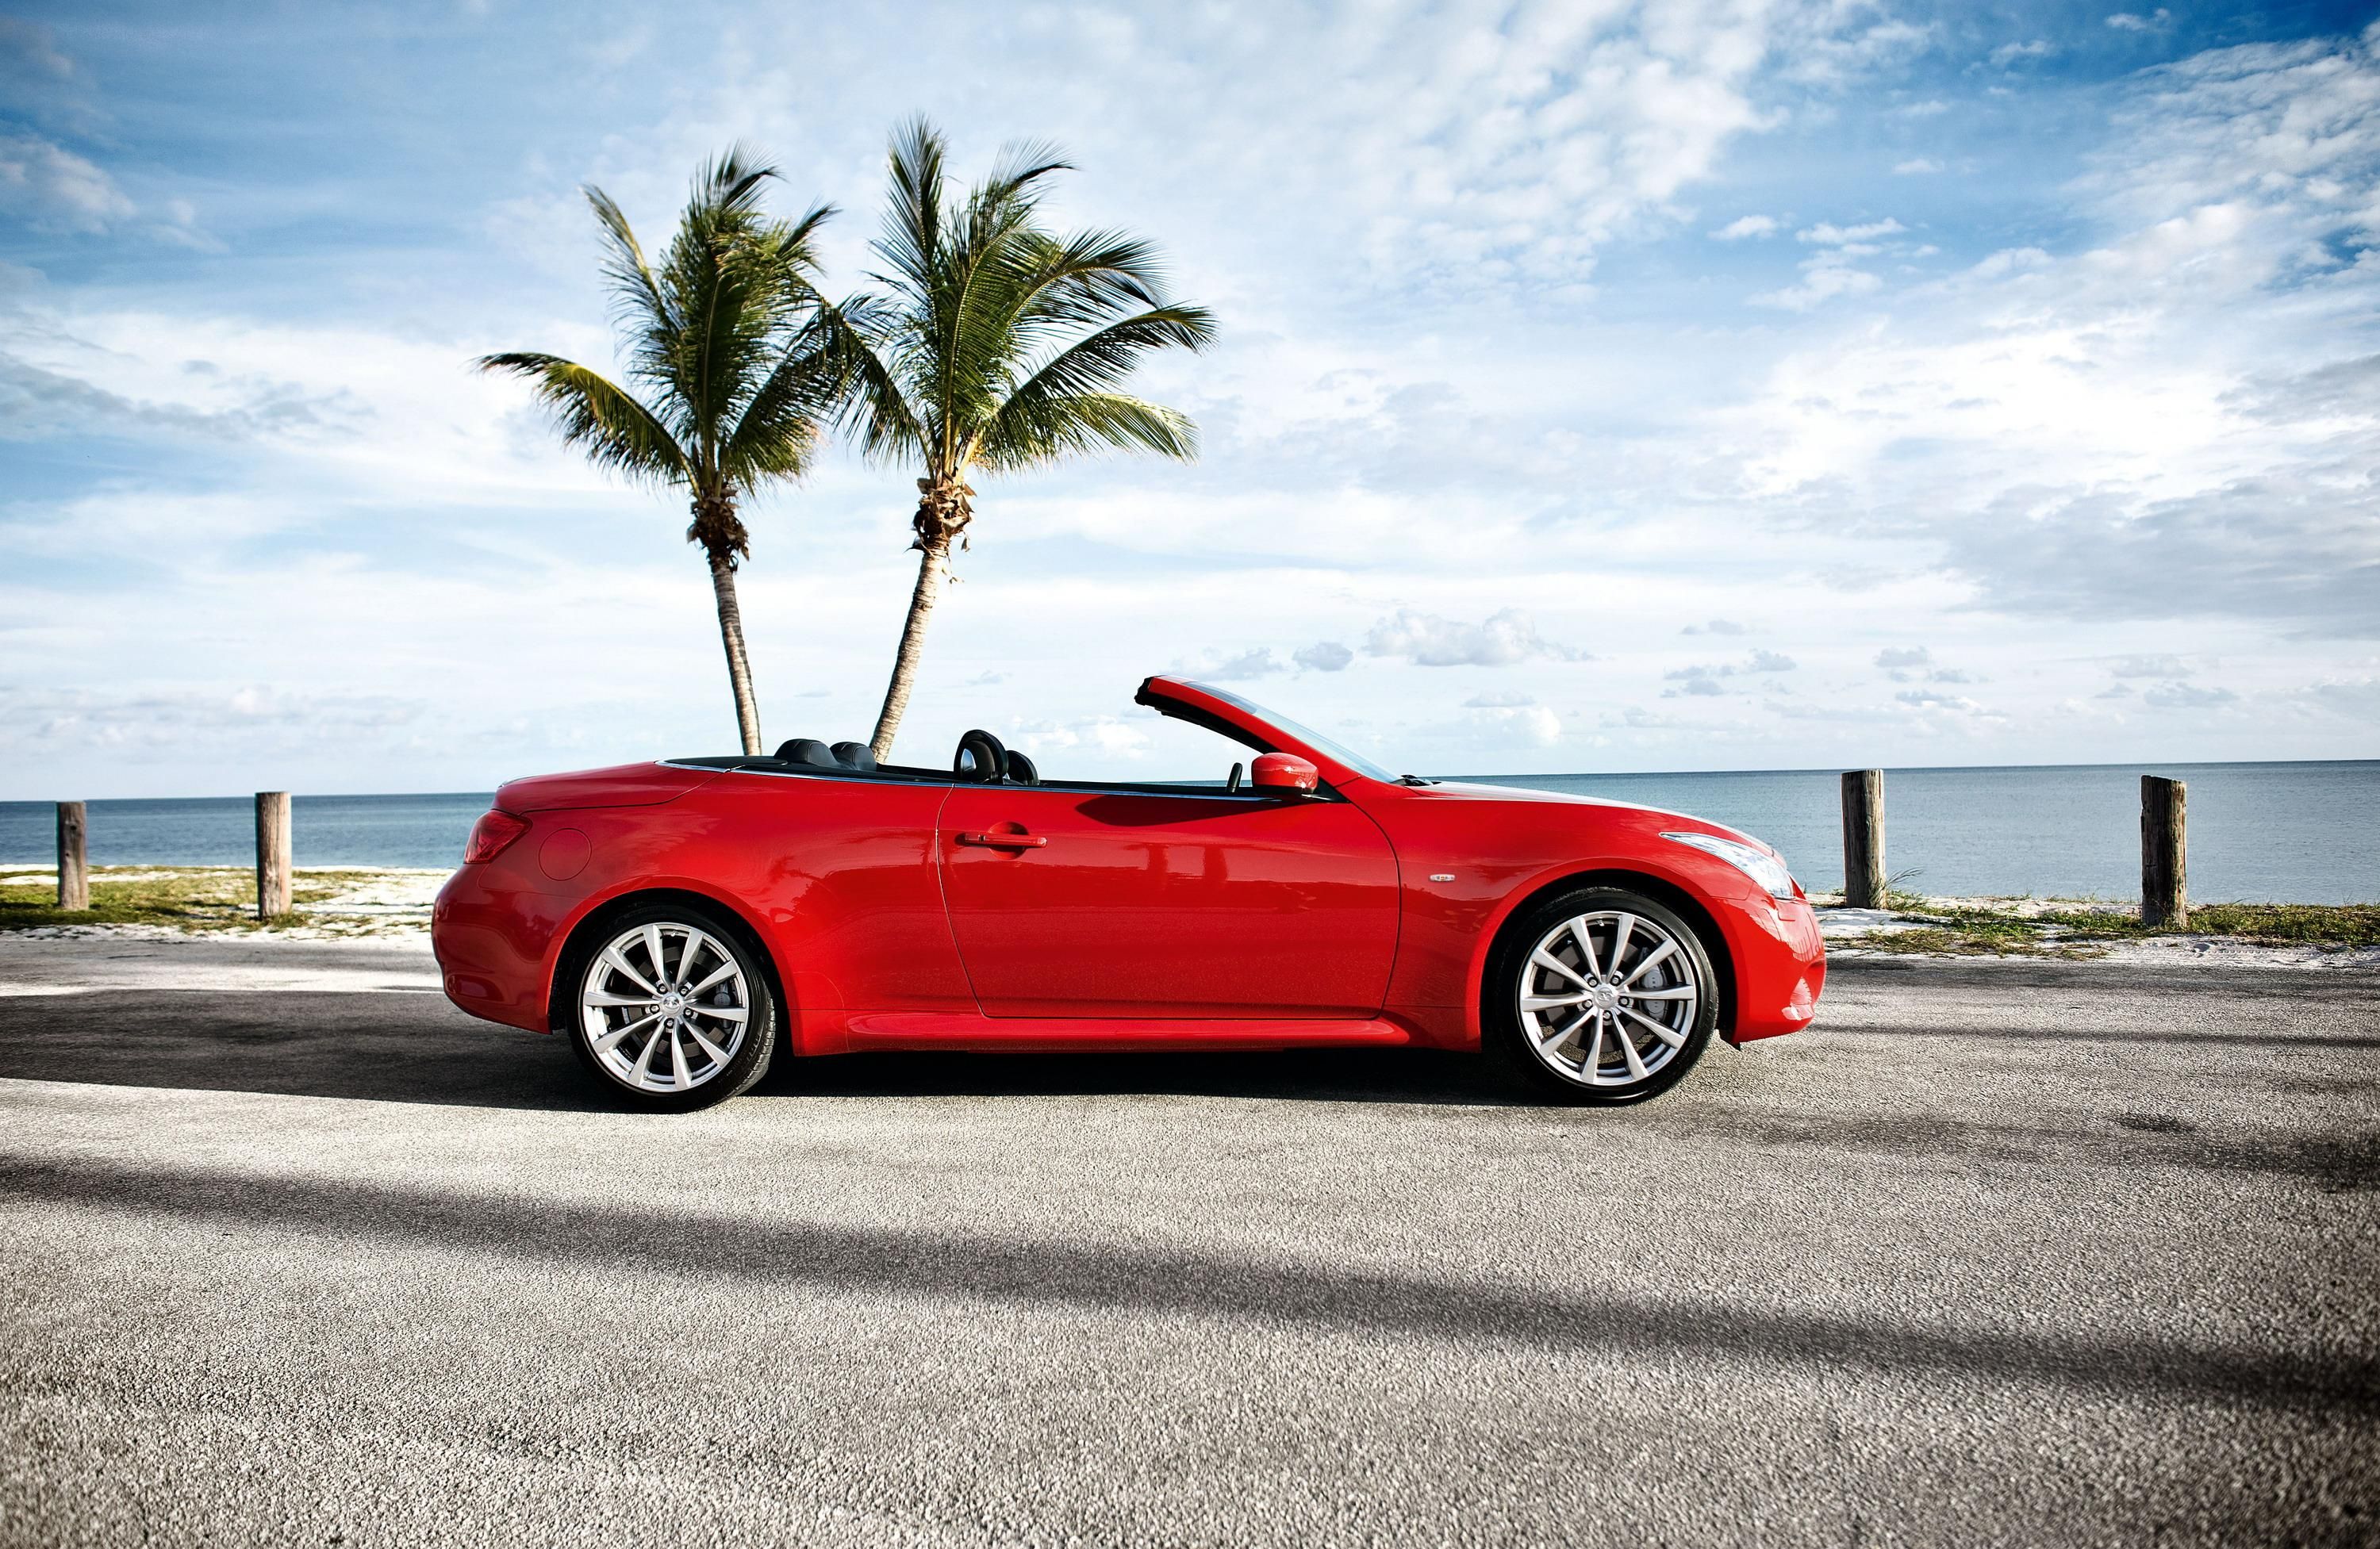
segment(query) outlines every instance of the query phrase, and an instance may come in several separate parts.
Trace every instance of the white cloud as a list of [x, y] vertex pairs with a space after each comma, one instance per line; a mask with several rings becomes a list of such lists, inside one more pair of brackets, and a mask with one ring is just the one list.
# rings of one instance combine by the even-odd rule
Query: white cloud
[[1880, 236], [1902, 233], [1908, 230], [1896, 219], [1888, 217], [1878, 221], [1846, 227], [1822, 223], [1797, 233], [1796, 239], [1800, 242], [1831, 246], [1867, 242]]
[[1354, 652], [1343, 644], [1325, 640], [1304, 647], [1295, 652], [1293, 659], [1297, 666], [1317, 672], [1335, 672], [1344, 671], [1354, 660]]
[[1451, 729], [1451, 735], [1469, 747], [1486, 749], [1540, 749], [1552, 747], [1563, 739], [1560, 717], [1543, 705], [1482, 706], [1474, 700], [1472, 712], [1459, 727]]
[[2143, 698], [2144, 704], [2156, 708], [2195, 709], [2220, 708], [2237, 703], [2239, 696], [2228, 689], [2205, 687], [2181, 683], [2169, 683], [2144, 692]]
[[1493, 614], [1478, 624], [1471, 624], [1411, 609], [1402, 609], [1375, 624], [1366, 638], [1366, 650], [1373, 656], [1403, 658], [1421, 667], [1508, 665], [1537, 658], [1569, 660], [1589, 660], [1583, 651], [1541, 638], [1533, 621], [1518, 610], [1507, 608]]
[[12, 59], [35, 75], [60, 80], [70, 80], [78, 74], [73, 60], [57, 48], [53, 31], [45, 26], [20, 18], [0, 17], [0, 55]]
[[2114, 661], [2109, 668], [2110, 674], [2119, 678], [2155, 677], [2168, 679], [2180, 679], [2192, 676], [2194, 671], [2179, 656], [2170, 653], [2131, 654]]
[[1281, 673], [1286, 670], [1284, 664], [1275, 657], [1269, 647], [1253, 647], [1194, 670], [1196, 675], [1217, 682], [1242, 681]]
[[1938, 690], [1920, 688], [1900, 691], [1894, 696], [1898, 702], [1923, 709], [1938, 709], [1971, 715], [1982, 712], [1983, 707], [1972, 698], [1944, 693]]
[[1002, 738], [1004, 744], [1019, 747], [1037, 758], [1049, 752], [1085, 751], [1109, 758], [1134, 761], [1147, 758], [1152, 743], [1147, 732], [1111, 716], [1091, 716], [1065, 722], [1013, 720]]
[[134, 205], [104, 171], [82, 157], [43, 138], [28, 134], [0, 136], [0, 208], [21, 214], [40, 229], [79, 234], [99, 234], [135, 213]]
[[1894, 164], [1892, 171], [1896, 175], [1914, 175], [1937, 174], [1944, 170], [1944, 163], [1937, 159], [1920, 157], [1901, 161]]
[[1779, 229], [1779, 222], [1774, 217], [1764, 214], [1746, 214], [1709, 233], [1713, 238], [1723, 241], [1734, 241], [1755, 237], [1763, 237], [1772, 235]]
[[1996, 47], [1989, 55], [1992, 64], [2006, 67], [2021, 60], [2044, 58], [2056, 51], [2055, 46], [2046, 40], [2035, 39], [2024, 42], [2014, 42]]
[[2137, 13], [2120, 12], [2108, 15], [2104, 18], [2106, 26], [2113, 30], [2133, 32], [2162, 31], [2170, 24], [2170, 11], [2164, 7], [2157, 7], [2151, 16], [2144, 17]]
[[2380, 677], [2366, 677], [2359, 680], [2321, 682], [2312, 686], [2307, 692], [2319, 704], [2331, 710], [2365, 722], [2380, 722]]
[[1750, 304], [1794, 312], [1808, 312], [1837, 297], [1864, 295], [1881, 288], [1882, 281], [1875, 273], [1853, 267], [1848, 249], [1838, 248], [1815, 255], [1800, 265], [1803, 279], [1796, 284], [1752, 296]]

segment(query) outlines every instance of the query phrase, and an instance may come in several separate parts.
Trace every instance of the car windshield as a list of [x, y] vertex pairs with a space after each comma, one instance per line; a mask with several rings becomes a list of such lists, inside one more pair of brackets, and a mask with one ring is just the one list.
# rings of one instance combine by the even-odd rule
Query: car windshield
[[1235, 707], [1325, 754], [1369, 779], [1394, 783], [1400, 778], [1369, 759], [1286, 717], [1257, 705], [1233, 693], [1203, 683], [1195, 684], [1201, 691]]

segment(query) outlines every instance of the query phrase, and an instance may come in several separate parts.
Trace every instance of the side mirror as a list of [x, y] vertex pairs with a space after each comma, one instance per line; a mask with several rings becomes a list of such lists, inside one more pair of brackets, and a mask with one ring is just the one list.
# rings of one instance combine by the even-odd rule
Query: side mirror
[[1311, 793], [1317, 790], [1319, 782], [1318, 768], [1310, 761], [1286, 753], [1271, 752], [1257, 756], [1251, 765], [1251, 784], [1256, 788]]

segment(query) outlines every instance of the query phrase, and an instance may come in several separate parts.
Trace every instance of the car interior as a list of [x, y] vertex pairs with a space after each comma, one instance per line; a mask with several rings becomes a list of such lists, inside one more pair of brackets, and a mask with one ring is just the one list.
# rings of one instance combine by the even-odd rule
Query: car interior
[[[1022, 751], [1007, 748], [995, 733], [978, 727], [961, 736], [949, 768], [879, 764], [866, 742], [847, 741], [832, 743], [808, 737], [787, 739], [769, 756], [709, 756], [675, 758], [669, 762], [686, 766], [849, 779], [1037, 786], [1044, 781], [1033, 759]], [[1246, 781], [1246, 766], [1234, 760], [1222, 779], [1213, 781], [1131, 782], [1064, 781], [1069, 789], [1130, 792], [1183, 792], [1212, 796], [1219, 785], [1225, 794], [1258, 794]], [[1272, 749], [1251, 743], [1241, 731], [1218, 720], [1205, 727], [1263, 753]]]

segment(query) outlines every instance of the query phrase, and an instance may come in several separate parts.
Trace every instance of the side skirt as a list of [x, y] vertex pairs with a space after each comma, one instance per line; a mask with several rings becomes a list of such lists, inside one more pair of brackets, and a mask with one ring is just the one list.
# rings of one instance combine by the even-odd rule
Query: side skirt
[[986, 1049], [1022, 1052], [1109, 1052], [1163, 1049], [1257, 1050], [1333, 1046], [1403, 1046], [1421, 1042], [1411, 1028], [1385, 1018], [1345, 1020], [1232, 1020], [987, 1017], [979, 1014], [903, 1012], [860, 1012], [848, 1019], [848, 1049]]

